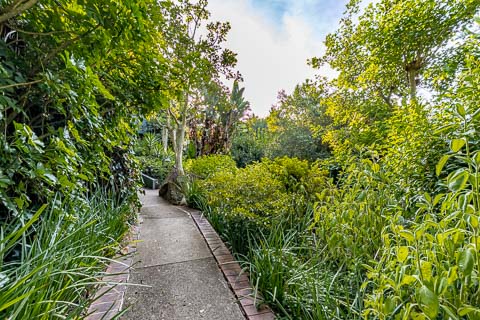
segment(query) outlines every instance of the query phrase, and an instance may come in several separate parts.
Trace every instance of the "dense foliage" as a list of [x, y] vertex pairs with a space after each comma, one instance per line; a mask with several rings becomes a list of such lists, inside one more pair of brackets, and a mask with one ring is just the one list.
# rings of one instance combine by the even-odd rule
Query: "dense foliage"
[[[206, 0], [192, 1], [96, 1], [6, 0], [0, 10], [0, 318], [81, 318], [92, 296], [92, 280], [101, 275], [106, 258], [119, 252], [121, 240], [134, 216], [140, 171], [162, 181], [170, 175], [178, 178], [174, 185], [183, 191], [189, 204], [200, 208], [250, 271], [252, 283], [279, 315], [289, 319], [480, 319], [480, 287], [479, 218], [480, 204], [480, 110], [478, 104], [480, 85], [480, 4], [477, 0], [408, 0], [350, 1], [337, 31], [325, 38], [325, 54], [308, 62], [322, 74], [325, 67], [337, 71], [331, 79], [320, 76], [300, 83], [290, 95], [282, 90], [267, 119], [248, 116], [249, 104], [240, 85], [241, 75], [234, 70], [237, 55], [223, 46], [231, 25], [211, 21]], [[224, 78], [234, 80], [231, 90], [221, 82]]]
[[[218, 46], [228, 31], [228, 24], [209, 23], [207, 28], [211, 32], [203, 39], [189, 39], [185, 33], [191, 21], [189, 15], [207, 19], [206, 0], [194, 5], [188, 1], [131, 1], [127, 0], [91, 1], [64, 0], [60, 1], [7, 0], [0, 3], [0, 176], [0, 317], [11, 319], [56, 318], [77, 318], [85, 315], [85, 309], [92, 298], [93, 281], [101, 275], [108, 257], [121, 252], [119, 242], [133, 221], [138, 202], [139, 177], [138, 162], [143, 170], [163, 180], [175, 161], [175, 157], [151, 135], [134, 144], [142, 119], [165, 118], [165, 110], [180, 97], [195, 91], [219, 74], [233, 72], [228, 68], [236, 62], [234, 53]], [[196, 76], [189, 71], [192, 67], [199, 72]], [[191, 49], [191, 55], [184, 54], [184, 49]], [[134, 151], [142, 158], [135, 160]], [[189, 48], [193, 41], [196, 48]]]
[[0, 144], [0, 241], [1, 245], [0, 272], [0, 318], [79, 317], [92, 296], [87, 294], [93, 278], [101, 274], [104, 267], [103, 257], [111, 255], [120, 249], [118, 242], [127, 230], [137, 198], [136, 166], [131, 154], [131, 140], [135, 130], [136, 116], [156, 107], [164, 96], [160, 93], [151, 94], [163, 81], [164, 66], [153, 61], [158, 54], [151, 44], [160, 41], [160, 34], [153, 32], [155, 21], [160, 20], [157, 2], [134, 2], [110, 1], [100, 8], [95, 1], [42, 1], [41, 5], [33, 1], [13, 1], [2, 2], [0, 32], [0, 91]]
[[479, 13], [480, 3], [467, 0], [447, 1], [383, 0], [362, 6], [360, 1], [350, 1], [338, 31], [326, 37], [326, 55], [309, 61], [315, 68], [331, 67], [339, 73], [332, 80], [320, 77], [300, 84], [290, 96], [281, 91], [277, 102], [258, 135], [258, 121], [253, 117], [235, 136], [231, 152], [238, 165], [245, 168], [226, 172], [220, 171], [198, 183], [194, 199], [250, 271], [252, 282], [279, 314], [291, 319], [479, 319], [480, 313], [478, 174], [480, 154], [478, 147], [480, 112], [478, 105], [480, 59], [478, 22], [474, 17]]

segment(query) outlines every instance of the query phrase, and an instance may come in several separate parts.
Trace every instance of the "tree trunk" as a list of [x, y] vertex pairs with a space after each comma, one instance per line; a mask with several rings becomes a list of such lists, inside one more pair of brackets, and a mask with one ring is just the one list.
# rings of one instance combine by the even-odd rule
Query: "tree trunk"
[[168, 139], [170, 123], [170, 119], [168, 116], [167, 121], [167, 125], [162, 127], [162, 143], [164, 152], [166, 153], [168, 149]]
[[409, 75], [410, 93], [410, 97], [412, 101], [416, 99], [417, 86], [416, 81], [416, 71], [417, 70], [413, 69], [408, 71]]
[[177, 145], [176, 141], [177, 139], [176, 140], [177, 133], [176, 135], [177, 128], [176, 124], [170, 131], [169, 129], [171, 136], [172, 143], [174, 150], [175, 154], [176, 153], [176, 149]]
[[175, 133], [176, 138], [175, 141], [175, 154], [176, 156], [175, 163], [178, 173], [179, 177], [184, 175], [183, 162], [183, 146], [185, 138], [186, 118], [186, 116], [183, 116], [179, 126], [176, 128]]

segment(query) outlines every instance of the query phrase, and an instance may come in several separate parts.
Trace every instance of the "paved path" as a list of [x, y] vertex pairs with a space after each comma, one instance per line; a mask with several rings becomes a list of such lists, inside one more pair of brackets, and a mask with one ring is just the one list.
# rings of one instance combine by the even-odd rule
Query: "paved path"
[[144, 287], [134, 286], [127, 286], [125, 298], [125, 307], [130, 307], [122, 319], [135, 320], [139, 319], [192, 320], [202, 319], [209, 320], [241, 320], [245, 319], [215, 260], [189, 214], [159, 198], [157, 191], [147, 190], [142, 202], [140, 233], [135, 257], [134, 268], [131, 272], [129, 283], [145, 285]]

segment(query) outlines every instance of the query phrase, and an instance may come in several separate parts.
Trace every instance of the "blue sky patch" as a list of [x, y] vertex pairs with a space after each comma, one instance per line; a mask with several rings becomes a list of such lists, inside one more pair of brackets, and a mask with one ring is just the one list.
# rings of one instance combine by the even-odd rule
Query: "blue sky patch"
[[331, 32], [335, 30], [339, 19], [344, 11], [348, 0], [250, 0], [253, 6], [257, 9], [263, 11], [266, 17], [274, 24], [281, 27], [283, 16], [288, 14], [302, 17], [314, 30], [324, 33], [326, 31]]

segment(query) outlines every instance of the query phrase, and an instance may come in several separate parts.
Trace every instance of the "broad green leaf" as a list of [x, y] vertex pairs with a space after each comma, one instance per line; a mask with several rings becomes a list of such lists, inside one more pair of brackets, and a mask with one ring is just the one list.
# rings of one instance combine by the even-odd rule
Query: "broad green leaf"
[[385, 299], [384, 309], [385, 313], [389, 314], [390, 313], [394, 311], [396, 305], [394, 299], [393, 301], [392, 297], [389, 297]]
[[479, 220], [477, 216], [473, 214], [470, 214], [468, 218], [469, 218], [469, 221], [473, 228], [478, 228], [479, 224]]
[[439, 309], [439, 300], [437, 295], [427, 287], [424, 285], [419, 289], [418, 294], [418, 301], [420, 305], [421, 310], [430, 318], [434, 319], [438, 315]]
[[444, 166], [450, 157], [450, 155], [444, 155], [437, 164], [436, 167], [436, 175], [439, 176], [441, 172], [442, 171]]
[[459, 191], [464, 189], [467, 183], [469, 177], [469, 173], [463, 169], [457, 171], [452, 173], [447, 179], [448, 188], [452, 191], [454, 192]]
[[466, 249], [459, 255], [458, 264], [459, 268], [465, 275], [469, 275], [472, 273], [474, 265], [474, 255], [471, 250], [472, 249]]
[[[458, 309], [458, 313], [460, 316], [464, 316], [473, 313], [480, 314], [480, 309], [472, 306], [466, 305]], [[476, 317], [475, 319], [477, 319]]]
[[432, 279], [432, 263], [427, 261], [421, 261], [420, 266], [422, 276], [424, 280], [429, 281]]
[[410, 243], [414, 241], [414, 235], [411, 231], [407, 230], [402, 230], [400, 231], [399, 232], [400, 236], [407, 240]]
[[458, 152], [466, 143], [464, 139], [453, 139], [451, 142], [451, 146], [450, 146], [452, 151], [454, 152]]
[[401, 283], [401, 285], [409, 285], [413, 283], [417, 280], [414, 276], [409, 275], [405, 275], [402, 280]]
[[480, 166], [480, 151], [477, 151], [473, 156], [473, 160], [474, 160], [477, 167]]
[[446, 194], [440, 193], [442, 194], [438, 194], [434, 197], [433, 204], [434, 206], [438, 204], [440, 201], [445, 195]]
[[457, 112], [461, 117], [465, 117], [466, 113], [464, 106], [460, 104], [459, 103], [456, 107]]
[[397, 255], [397, 260], [400, 262], [404, 262], [407, 258], [409, 254], [409, 248], [406, 246], [402, 246], [398, 248]]

